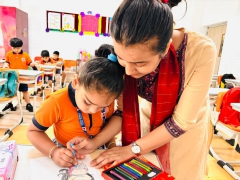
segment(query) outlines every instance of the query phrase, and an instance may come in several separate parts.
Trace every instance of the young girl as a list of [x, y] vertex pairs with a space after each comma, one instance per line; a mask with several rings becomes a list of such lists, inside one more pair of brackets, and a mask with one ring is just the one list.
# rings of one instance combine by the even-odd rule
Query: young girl
[[[57, 165], [64, 167], [70, 167], [75, 163], [72, 151], [65, 148], [67, 142], [74, 137], [78, 136], [91, 139], [100, 132], [101, 129], [114, 112], [114, 101], [121, 93], [123, 89], [123, 78], [124, 70], [118, 63], [115, 55], [111, 54], [111, 50], [107, 49], [103, 52], [108, 52], [107, 56], [104, 54], [94, 58], [86, 63], [80, 70], [78, 76], [76, 73], [73, 79], [69, 86], [51, 94], [40, 107], [33, 118], [27, 132], [27, 136], [29, 140], [38, 150], [52, 158]], [[53, 124], [55, 138], [54, 142], [49, 138], [45, 132]]]
[[[111, 36], [113, 39], [114, 49], [118, 57], [119, 64], [125, 67], [124, 88], [123, 96], [118, 101], [118, 111], [122, 111], [122, 117], [120, 112], [119, 117], [113, 116], [106, 127], [91, 141], [87, 139], [81, 142], [79, 138], [72, 141], [77, 145], [72, 148], [79, 151], [77, 153], [88, 153], [96, 149], [95, 144], [102, 144], [108, 141], [121, 130], [123, 147], [115, 147], [100, 154], [100, 156], [93, 160], [91, 165], [98, 168], [108, 163], [117, 163], [126, 159], [130, 158], [133, 154], [137, 155], [147, 153], [155, 150], [165, 171], [169, 173], [178, 180], [200, 180], [204, 179], [209, 146], [212, 134], [210, 117], [210, 107], [208, 97], [208, 92], [213, 72], [216, 56], [216, 48], [211, 39], [201, 34], [183, 29], [173, 29], [173, 17], [170, 8], [175, 6], [182, 0], [124, 0], [114, 14], [111, 24]], [[138, 103], [138, 95], [143, 99]]]

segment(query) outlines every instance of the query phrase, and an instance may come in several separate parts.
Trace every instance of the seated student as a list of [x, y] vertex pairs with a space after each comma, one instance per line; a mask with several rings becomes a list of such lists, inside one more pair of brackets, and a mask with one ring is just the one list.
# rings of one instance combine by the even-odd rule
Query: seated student
[[[124, 69], [118, 64], [116, 55], [111, 54], [111, 50], [107, 49], [108, 53], [107, 55], [96, 57], [89, 61], [80, 69], [79, 74], [75, 74], [72, 81], [68, 86], [49, 95], [36, 113], [27, 131], [27, 136], [29, 140], [38, 150], [52, 158], [57, 165], [64, 167], [70, 167], [76, 162], [72, 151], [66, 148], [67, 142], [76, 137], [92, 138], [99, 133], [101, 129], [104, 125], [107, 119], [111, 117], [114, 111], [114, 100], [122, 93], [123, 87], [123, 79]], [[45, 132], [53, 124], [54, 130], [55, 140], [53, 141], [49, 138]]]
[[[54, 50], [52, 59], [56, 64], [57, 62], [57, 66], [62, 66], [62, 87], [63, 85], [63, 83], [66, 76], [66, 73], [64, 71], [63, 59], [61, 58], [59, 58], [60, 53], [58, 52], [60, 51], [55, 51]], [[61, 69], [60, 71], [60, 69], [57, 69], [56, 72], [56, 74], [60, 74]]]
[[[49, 51], [45, 50], [44, 49], [41, 53], [41, 57], [43, 58], [39, 61], [39, 64], [46, 65], [50, 65], [55, 64], [54, 59], [53, 61], [50, 57]], [[51, 88], [52, 86], [52, 74], [48, 74], [50, 75], [44, 75], [44, 80], [45, 80], [47, 76], [48, 78], [48, 84]]]
[[[21, 39], [17, 38], [13, 38], [10, 40], [10, 44], [12, 48], [12, 51], [9, 51], [6, 55], [6, 63], [8, 63], [10, 69], [22, 69], [27, 70], [28, 68], [28, 66], [33, 67], [35, 66], [28, 54], [22, 50], [23, 43]], [[26, 108], [29, 112], [33, 112], [33, 107], [30, 103], [29, 95], [28, 90], [28, 85], [26, 84], [20, 84], [19, 89], [19, 91], [23, 93], [24, 100], [26, 101]], [[8, 103], [3, 110], [4, 111], [8, 109], [13, 107], [13, 105], [12, 103]]]
[[[51, 58], [57, 65], [58, 66], [62, 66], [63, 64], [63, 59], [61, 58], [59, 58], [59, 54], [61, 54], [57, 51], [54, 51], [53, 53], [53, 57]], [[57, 69], [56, 72], [56, 74], [60, 74], [60, 69]]]

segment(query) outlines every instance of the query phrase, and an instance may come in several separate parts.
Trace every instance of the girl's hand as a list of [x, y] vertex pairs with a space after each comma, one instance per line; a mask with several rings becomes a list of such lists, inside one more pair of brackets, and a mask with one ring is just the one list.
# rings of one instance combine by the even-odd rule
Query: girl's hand
[[76, 159], [73, 155], [71, 151], [71, 150], [64, 148], [57, 148], [53, 151], [52, 156], [52, 158], [54, 162], [58, 165], [62, 167], [70, 167], [76, 164], [77, 164], [77, 160]]
[[112, 163], [111, 167], [112, 166], [116, 165], [118, 163], [130, 158], [133, 156], [136, 156], [132, 153], [131, 148], [133, 146], [129, 145], [127, 146], [119, 147], [115, 147], [107, 150], [103, 152], [96, 158], [92, 161], [91, 160], [90, 166], [97, 168], [100, 168], [107, 164]]
[[[98, 147], [97, 148], [97, 143], [95, 143], [94, 139], [88, 139], [80, 137], [76, 137], [74, 138], [67, 143], [67, 148], [72, 151], [75, 150], [76, 152], [76, 156], [78, 159], [82, 159], [86, 157], [84, 155], [91, 153], [97, 149]], [[74, 144], [74, 146], [72, 146], [71, 148], [70, 143]]]

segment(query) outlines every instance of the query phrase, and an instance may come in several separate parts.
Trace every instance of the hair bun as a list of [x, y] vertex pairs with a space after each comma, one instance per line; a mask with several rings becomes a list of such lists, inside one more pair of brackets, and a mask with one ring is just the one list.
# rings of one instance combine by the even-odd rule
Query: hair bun
[[109, 54], [114, 53], [114, 49], [112, 45], [106, 44], [101, 45], [96, 51], [95, 49], [95, 56], [100, 57], [102, 57], [107, 58]]
[[168, 4], [171, 8], [176, 6], [183, 0], [168, 0]]

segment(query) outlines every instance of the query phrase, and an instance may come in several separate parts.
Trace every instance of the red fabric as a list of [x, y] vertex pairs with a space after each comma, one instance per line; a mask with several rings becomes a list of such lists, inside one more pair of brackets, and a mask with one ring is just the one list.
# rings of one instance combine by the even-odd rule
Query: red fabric
[[236, 87], [227, 91], [223, 98], [221, 109], [219, 116], [219, 120], [224, 123], [236, 127], [240, 126], [240, 112], [237, 111], [232, 108], [231, 103], [240, 103], [240, 87]]
[[[178, 61], [175, 49], [171, 43], [168, 54], [166, 58], [161, 60], [159, 68], [159, 72], [157, 82], [154, 93], [152, 103], [151, 117], [150, 120], [151, 130], [152, 130], [163, 124], [166, 119], [170, 118], [172, 114], [177, 101], [180, 84], [180, 73]], [[122, 141], [123, 145], [128, 145], [135, 141], [141, 137], [140, 126], [139, 108], [138, 99], [137, 86], [136, 79], [126, 75], [125, 78], [125, 87], [123, 93], [123, 113], [122, 136]], [[165, 171], [170, 172], [169, 151], [169, 143], [155, 150], [157, 153], [160, 160], [163, 165]]]

